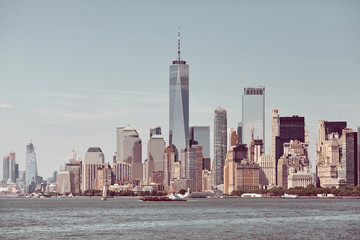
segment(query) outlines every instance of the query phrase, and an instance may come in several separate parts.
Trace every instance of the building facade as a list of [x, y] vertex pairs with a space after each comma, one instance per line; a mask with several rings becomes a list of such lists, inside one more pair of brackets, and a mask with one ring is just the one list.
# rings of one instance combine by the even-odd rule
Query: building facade
[[214, 187], [223, 184], [224, 176], [224, 168], [227, 150], [227, 111], [220, 107], [216, 109], [215, 108], [214, 121]]
[[182, 149], [188, 148], [189, 130], [189, 65], [186, 64], [186, 61], [181, 60], [180, 51], [180, 30], [178, 33], [178, 59], [172, 62], [169, 68], [169, 145], [174, 145], [178, 151], [177, 155], [179, 155]]
[[251, 132], [254, 128], [254, 139], [262, 139], [265, 145], [265, 87], [261, 87], [255, 88], [251, 87], [249, 88], [244, 88], [244, 92], [242, 96], [242, 143], [249, 146], [251, 138]]
[[209, 158], [210, 158], [210, 127], [208, 126], [192, 126], [190, 129], [190, 133], [191, 137], [190, 138], [195, 141], [196, 141], [198, 145], [202, 146], [202, 153], [204, 157]]
[[27, 194], [29, 191], [29, 186], [31, 185], [33, 186], [37, 184], [38, 175], [37, 166], [36, 155], [34, 150], [34, 146], [31, 142], [27, 145], [26, 158], [26, 168], [25, 179], [26, 177], [25, 190]]
[[104, 163], [104, 155], [102, 151], [99, 147], [90, 147], [86, 153], [85, 156], [82, 172], [82, 192], [89, 190], [96, 190], [97, 188], [96, 184], [97, 174], [98, 168], [102, 167]]

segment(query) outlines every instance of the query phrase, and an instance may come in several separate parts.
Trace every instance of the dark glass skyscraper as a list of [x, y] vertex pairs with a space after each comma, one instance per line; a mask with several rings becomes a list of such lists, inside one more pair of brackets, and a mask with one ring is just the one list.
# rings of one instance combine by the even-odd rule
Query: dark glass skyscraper
[[170, 77], [169, 88], [169, 144], [175, 146], [179, 155], [182, 149], [188, 148], [189, 132], [189, 65], [186, 64], [186, 61], [181, 60], [180, 55], [180, 29], [178, 35], [178, 59], [172, 62], [170, 66], [169, 79]]
[[227, 150], [227, 111], [224, 109], [219, 107], [215, 110], [214, 117], [214, 185], [215, 187], [219, 185], [224, 183], [224, 168]]

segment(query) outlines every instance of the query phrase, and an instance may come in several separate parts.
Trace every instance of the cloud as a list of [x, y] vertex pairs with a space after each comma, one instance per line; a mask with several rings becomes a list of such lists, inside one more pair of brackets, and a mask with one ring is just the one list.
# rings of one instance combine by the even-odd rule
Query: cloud
[[7, 104], [0, 104], [0, 108], [13, 108], [13, 105]]

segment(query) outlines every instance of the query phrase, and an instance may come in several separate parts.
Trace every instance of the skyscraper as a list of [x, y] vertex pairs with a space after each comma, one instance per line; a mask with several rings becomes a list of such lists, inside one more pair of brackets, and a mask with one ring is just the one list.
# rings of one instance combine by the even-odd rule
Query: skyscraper
[[198, 145], [202, 146], [202, 153], [205, 158], [210, 158], [210, 127], [208, 126], [194, 126], [190, 128], [191, 139], [195, 140], [198, 144]]
[[15, 164], [16, 166], [15, 159], [15, 152], [11, 152], [9, 155], [9, 178], [12, 183], [15, 183], [16, 181], [16, 173]]
[[265, 87], [251, 88], [244, 88], [244, 93], [242, 97], [242, 143], [249, 146], [251, 139], [251, 135], [252, 128], [254, 131], [254, 139], [262, 139], [265, 146]]
[[4, 156], [3, 161], [3, 183], [6, 183], [8, 181], [9, 177], [9, 156]]
[[357, 130], [357, 135], [358, 151], [358, 182], [360, 185], [360, 125]]
[[215, 110], [214, 119], [214, 186], [218, 185], [223, 184], [223, 179], [225, 159], [226, 159], [227, 147], [227, 111], [220, 107]]
[[26, 175], [25, 173], [26, 179], [26, 189], [25, 189], [27, 193], [32, 191], [29, 191], [29, 186], [33, 184], [32, 183], [35, 185], [36, 184], [36, 180], [38, 176], [37, 168], [36, 155], [34, 151], [34, 147], [32, 143], [31, 142], [27, 145], [26, 160]]
[[103, 166], [105, 157], [100, 147], [90, 147], [86, 153], [85, 156], [84, 163], [82, 166], [83, 170], [82, 171], [82, 186], [83, 184], [82, 190], [83, 192], [89, 190], [95, 190], [96, 188], [96, 180], [97, 176], [98, 168]]
[[125, 127], [121, 127], [117, 128], [117, 156], [118, 154], [117, 162], [127, 163], [131, 165], [131, 169], [132, 171], [131, 175], [133, 180], [143, 180], [142, 152], [142, 143], [138, 133], [133, 127], [129, 126]]
[[186, 64], [186, 61], [181, 60], [180, 51], [180, 28], [178, 34], [178, 59], [172, 62], [170, 66], [169, 79], [170, 77], [169, 86], [169, 145], [175, 145], [178, 156], [182, 152], [180, 151], [188, 147], [189, 131], [189, 65]]

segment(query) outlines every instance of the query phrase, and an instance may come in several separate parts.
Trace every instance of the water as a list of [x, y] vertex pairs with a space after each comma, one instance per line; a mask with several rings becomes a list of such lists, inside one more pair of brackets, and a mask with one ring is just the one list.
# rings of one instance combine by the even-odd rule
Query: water
[[203, 239], [360, 239], [360, 199], [212, 199], [191, 199], [185, 202], [142, 202], [137, 199], [116, 198], [101, 202], [99, 198], [39, 199], [15, 198], [0, 198], [0, 238], [11, 239], [47, 239], [51, 238], [62, 239]]

